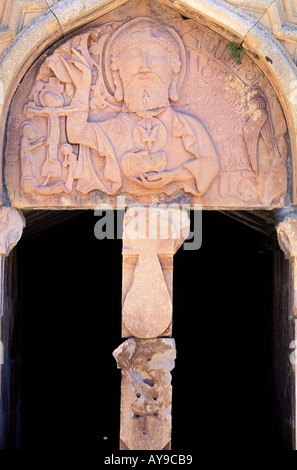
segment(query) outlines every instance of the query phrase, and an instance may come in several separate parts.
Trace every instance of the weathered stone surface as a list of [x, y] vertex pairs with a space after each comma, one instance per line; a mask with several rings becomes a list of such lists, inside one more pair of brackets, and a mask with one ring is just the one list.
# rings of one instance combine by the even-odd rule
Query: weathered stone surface
[[286, 145], [284, 139], [286, 128], [281, 109], [271, 86], [253, 60], [245, 54], [241, 68], [229, 57], [227, 40], [192, 20], [187, 20], [157, 5], [152, 8], [148, 2], [140, 2], [138, 12], [127, 22], [127, 9], [118, 10], [112, 19], [74, 37], [56, 49], [38, 69], [28, 74], [27, 83], [16, 98], [10, 121], [7, 154], [6, 180], [11, 200], [18, 207], [37, 206], [93, 206], [108, 198], [113, 204], [115, 195], [124, 194], [133, 202], [149, 203], [154, 195], [155, 202], [176, 199], [213, 207], [244, 206], [282, 206], [286, 192]]
[[8, 256], [10, 252], [19, 240], [22, 234], [23, 229], [25, 225], [25, 220], [21, 213], [19, 213], [16, 209], [7, 207], [2, 207], [0, 210], [0, 256]]
[[[199, 14], [204, 13], [208, 16], [212, 7], [212, 17], [214, 17], [215, 7], [219, 18], [231, 27], [231, 23], [235, 29], [241, 30], [243, 36], [258, 21], [268, 29], [281, 41], [285, 41], [291, 44], [290, 55], [295, 59], [295, 51], [297, 39], [294, 0], [284, 0], [285, 8], [280, 1], [260, 0], [256, 2], [253, 0], [223, 0], [217, 5], [206, 1], [202, 2], [198, 5], [190, 0], [182, 3], [195, 8], [199, 7]], [[80, 0], [65, 1], [61, 0], [36, 0], [29, 2], [24, 2], [17, 0], [5, 0], [0, 8], [1, 27], [0, 38], [0, 50], [5, 49], [9, 44], [17, 33], [26, 28], [35, 18], [43, 16], [48, 8], [52, 9], [62, 26], [69, 21], [73, 21], [75, 17], [79, 15], [83, 16], [101, 7], [104, 2], [101, 0], [84, 1]], [[245, 23], [245, 29], [242, 24], [241, 18], [246, 18]], [[233, 24], [230, 20], [230, 14], [234, 17]], [[122, 3], [118, 0], [114, 4], [120, 5]]]
[[122, 371], [121, 400], [121, 427], [120, 436], [122, 449], [137, 450], [160, 450], [170, 447], [171, 435], [171, 408], [172, 392], [170, 371], [174, 368], [174, 363], [176, 356], [175, 341], [169, 338], [160, 338], [152, 340], [142, 340], [129, 338], [116, 349], [113, 353], [119, 367]]
[[4, 258], [9, 255], [10, 252], [19, 240], [22, 234], [23, 229], [25, 225], [25, 220], [22, 214], [19, 213], [16, 209], [7, 207], [1, 207], [0, 210], [0, 319], [3, 314], [4, 294], [4, 271], [5, 263]]
[[49, 9], [48, 0], [33, 0], [29, 2], [24, 2], [17, 0], [6, 0], [1, 2], [0, 9], [0, 55], [13, 39], [17, 33], [29, 26], [37, 18], [47, 13]]
[[278, 241], [281, 248], [285, 254], [285, 257], [288, 259], [293, 257], [297, 257], [297, 219], [289, 218], [279, 223], [277, 227], [277, 231]]
[[290, 279], [291, 293], [290, 291], [291, 299], [291, 307], [290, 318], [297, 318], [297, 219], [289, 218], [281, 222], [280, 222], [276, 228], [279, 245], [285, 255], [285, 258], [290, 260], [289, 266], [290, 270]]
[[123, 248], [122, 315], [122, 337], [135, 336], [141, 338], [150, 338], [171, 335], [172, 327], [172, 285], [173, 255], [188, 236], [190, 224], [189, 217], [186, 211], [176, 207], [145, 208], [136, 206], [128, 208], [124, 220]]

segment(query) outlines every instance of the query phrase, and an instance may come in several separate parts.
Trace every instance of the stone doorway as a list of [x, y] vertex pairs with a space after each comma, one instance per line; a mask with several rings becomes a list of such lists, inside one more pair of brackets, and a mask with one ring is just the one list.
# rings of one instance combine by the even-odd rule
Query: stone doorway
[[[199, 251], [179, 251], [175, 257], [173, 310], [173, 325], [178, 357], [173, 375], [173, 413], [172, 450], [193, 452], [197, 449], [290, 449], [290, 398], [279, 395], [285, 384], [286, 372], [279, 365], [280, 355], [286, 346], [286, 315], [279, 324], [281, 302], [285, 306], [286, 263], [274, 237], [273, 225], [262, 224], [262, 233], [219, 212], [212, 211], [203, 213], [203, 244]], [[26, 449], [76, 449], [117, 450], [119, 437], [120, 375], [111, 353], [120, 341], [121, 303], [121, 240], [96, 240], [93, 234], [95, 219], [92, 211], [38, 211], [27, 213], [27, 227], [14, 252], [23, 268], [19, 278], [22, 286], [21, 307], [21, 341], [14, 346], [21, 354], [21, 384], [20, 388], [21, 418], [16, 427], [22, 431], [17, 446]], [[197, 433], [193, 431], [193, 422], [201, 430], [203, 438], [197, 443]], [[12, 447], [16, 430], [14, 420], [11, 424]], [[105, 266], [104, 277], [100, 272], [100, 264]], [[274, 327], [277, 323], [282, 329], [282, 334]], [[279, 297], [280, 287], [284, 298]], [[276, 269], [279, 276], [272, 276]], [[255, 226], [255, 218], [249, 223]]]

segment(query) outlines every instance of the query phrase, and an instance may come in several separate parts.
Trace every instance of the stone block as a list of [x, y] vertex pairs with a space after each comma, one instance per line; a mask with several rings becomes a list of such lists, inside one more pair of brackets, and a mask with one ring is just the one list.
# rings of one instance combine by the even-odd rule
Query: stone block
[[124, 222], [123, 247], [122, 318], [122, 337], [134, 336], [141, 338], [152, 338], [160, 336], [171, 336], [172, 330], [172, 291], [173, 255], [188, 236], [190, 224], [188, 212], [177, 207], [157, 207], [147, 208], [135, 206], [128, 209], [125, 215]]

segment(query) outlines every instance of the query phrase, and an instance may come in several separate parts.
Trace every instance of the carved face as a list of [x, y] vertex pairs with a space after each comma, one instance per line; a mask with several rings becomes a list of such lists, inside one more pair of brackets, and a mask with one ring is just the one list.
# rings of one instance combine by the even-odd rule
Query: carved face
[[147, 45], [134, 43], [129, 45], [123, 52], [120, 63], [119, 71], [124, 91], [124, 100], [128, 109], [133, 112], [142, 111], [164, 107], [168, 104], [168, 96], [173, 74], [168, 54], [160, 44], [148, 43]]
[[36, 139], [36, 132], [31, 124], [26, 124], [23, 128], [23, 135], [24, 135], [31, 141], [37, 140]]
[[266, 105], [264, 99], [260, 97], [255, 97], [247, 103], [247, 111], [248, 115], [251, 115], [256, 111], [260, 109], [265, 109], [266, 107]]

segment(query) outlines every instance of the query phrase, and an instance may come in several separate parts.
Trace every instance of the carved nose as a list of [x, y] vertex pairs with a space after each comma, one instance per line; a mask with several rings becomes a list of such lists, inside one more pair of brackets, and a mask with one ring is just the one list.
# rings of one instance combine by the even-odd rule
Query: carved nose
[[139, 70], [140, 73], [145, 73], [143, 74], [148, 73], [152, 70], [147, 66], [141, 66]]
[[141, 63], [139, 70], [140, 73], [149, 73], [151, 70], [148, 64], [147, 60], [147, 56], [144, 54], [142, 54], [142, 58]]

